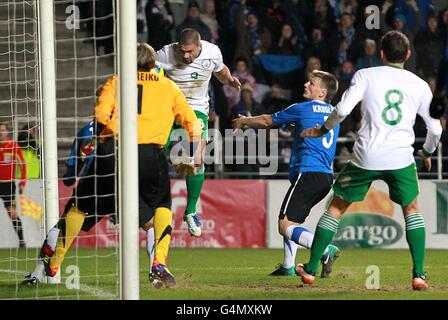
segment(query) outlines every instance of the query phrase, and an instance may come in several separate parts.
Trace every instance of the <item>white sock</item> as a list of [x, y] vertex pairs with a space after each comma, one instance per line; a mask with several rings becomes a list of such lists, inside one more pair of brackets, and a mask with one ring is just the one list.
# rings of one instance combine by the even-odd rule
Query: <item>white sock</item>
[[[311, 249], [314, 237], [314, 234], [307, 228], [302, 226], [298, 226], [292, 225], [287, 228], [286, 233], [286, 238], [291, 241], [305, 248], [310, 249]], [[329, 250], [329, 246], [327, 246], [323, 254], [325, 255], [328, 251]]]
[[47, 243], [53, 251], [57, 248], [56, 247], [58, 236], [60, 231], [58, 228], [54, 227], [48, 232], [47, 236], [46, 241], [47, 239]]
[[149, 270], [151, 273], [152, 269], [152, 264], [154, 259], [155, 251], [155, 245], [154, 228], [151, 228], [147, 230], [147, 236], [146, 249], [149, 261]]
[[283, 237], [284, 245], [284, 258], [283, 267], [286, 268], [295, 267], [295, 262], [296, 254], [298, 247], [298, 245], [294, 242], [290, 240], [285, 237]]
[[297, 244], [305, 248], [310, 249], [314, 238], [314, 234], [307, 228], [302, 226], [292, 225], [287, 228], [286, 232], [286, 236], [289, 240], [293, 241]]

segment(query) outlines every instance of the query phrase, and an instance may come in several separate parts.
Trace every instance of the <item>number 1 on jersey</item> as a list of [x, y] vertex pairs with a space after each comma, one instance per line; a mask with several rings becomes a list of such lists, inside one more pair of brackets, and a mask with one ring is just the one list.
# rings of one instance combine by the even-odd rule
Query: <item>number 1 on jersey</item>
[[142, 112], [142, 101], [143, 89], [143, 85], [139, 84], [137, 85], [138, 89], [138, 114], [139, 116]]

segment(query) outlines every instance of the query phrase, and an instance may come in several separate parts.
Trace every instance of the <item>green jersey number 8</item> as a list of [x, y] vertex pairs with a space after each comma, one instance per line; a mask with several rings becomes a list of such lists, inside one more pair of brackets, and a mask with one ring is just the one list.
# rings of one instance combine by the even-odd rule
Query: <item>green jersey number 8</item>
[[[385, 123], [392, 126], [396, 125], [401, 122], [402, 118], [402, 111], [400, 107], [400, 106], [403, 102], [403, 95], [401, 91], [396, 89], [391, 89], [386, 92], [385, 97], [386, 102], [387, 106], [386, 107], [382, 112], [382, 118]], [[395, 110], [396, 114], [395, 118], [393, 119], [389, 119], [388, 117], [388, 113], [391, 109]], [[398, 100], [396, 102], [392, 102], [390, 98], [393, 94], [398, 96]]]

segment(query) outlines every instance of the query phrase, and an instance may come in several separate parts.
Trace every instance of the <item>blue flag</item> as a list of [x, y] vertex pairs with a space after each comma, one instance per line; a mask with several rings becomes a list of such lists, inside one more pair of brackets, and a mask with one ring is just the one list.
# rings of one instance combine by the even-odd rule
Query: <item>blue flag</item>
[[280, 74], [291, 72], [303, 68], [303, 61], [300, 56], [278, 55], [262, 54], [264, 55], [258, 55], [257, 59], [262, 68], [269, 72], [273, 73]]

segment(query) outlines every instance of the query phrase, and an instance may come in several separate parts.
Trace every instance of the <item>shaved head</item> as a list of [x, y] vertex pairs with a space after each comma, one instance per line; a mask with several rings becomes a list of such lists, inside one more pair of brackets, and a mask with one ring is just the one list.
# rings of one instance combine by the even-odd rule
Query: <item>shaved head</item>
[[194, 29], [190, 28], [185, 28], [187, 29], [183, 29], [179, 37], [179, 44], [182, 45], [189, 45], [193, 44], [198, 45], [200, 42], [201, 38], [199, 32]]

